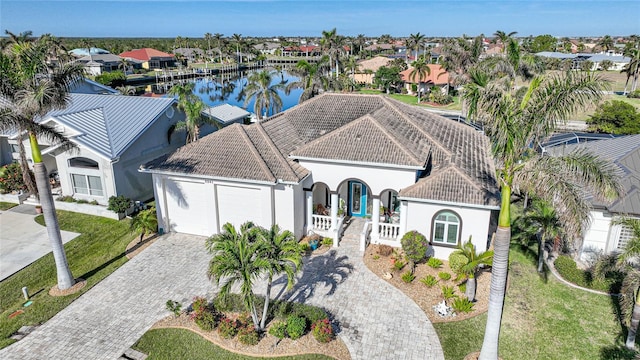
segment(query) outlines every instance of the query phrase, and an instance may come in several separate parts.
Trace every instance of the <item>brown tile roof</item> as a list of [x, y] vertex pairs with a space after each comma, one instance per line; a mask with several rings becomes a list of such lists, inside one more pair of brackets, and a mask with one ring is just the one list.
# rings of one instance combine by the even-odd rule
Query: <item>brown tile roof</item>
[[402, 80], [408, 83], [417, 83], [418, 81], [424, 83], [430, 83], [438, 85], [448, 84], [449, 80], [449, 74], [441, 65], [437, 64], [428, 64], [429, 70], [430, 68], [430, 73], [423, 76], [418, 80], [418, 74], [414, 82], [410, 75], [414, 68], [410, 68], [401, 72], [400, 73]]
[[381, 56], [377, 56], [370, 59], [358, 61], [360, 71], [370, 70], [376, 72], [379, 68], [383, 66], [387, 66], [393, 59]]
[[325, 93], [262, 122], [250, 125], [234, 125], [220, 130], [178, 150], [169, 156], [154, 160], [145, 167], [150, 170], [272, 182], [281, 181], [300, 182], [309, 172], [295, 161], [295, 157], [329, 159], [340, 161], [406, 166], [430, 169], [430, 175], [422, 178], [415, 184], [401, 191], [400, 196], [483, 205], [496, 205], [498, 199], [494, 165], [489, 154], [489, 143], [486, 137], [469, 127], [419, 108], [381, 96], [370, 95]]

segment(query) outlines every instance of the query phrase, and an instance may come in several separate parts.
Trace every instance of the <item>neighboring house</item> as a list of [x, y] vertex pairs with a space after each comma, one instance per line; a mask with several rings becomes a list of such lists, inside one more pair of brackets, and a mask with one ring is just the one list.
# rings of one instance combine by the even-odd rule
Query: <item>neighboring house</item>
[[79, 58], [77, 61], [84, 64], [86, 70], [92, 75], [99, 75], [106, 71], [107, 72], [118, 70], [122, 67], [121, 57], [113, 54], [92, 54]]
[[550, 149], [548, 153], [557, 155], [570, 152], [579, 149], [585, 149], [603, 158], [609, 159], [617, 165], [621, 171], [623, 190], [622, 196], [610, 203], [603, 203], [593, 200], [592, 202], [591, 221], [589, 225], [584, 231], [580, 253], [581, 257], [586, 260], [597, 253], [609, 253], [622, 250], [632, 235], [632, 230], [612, 223], [615, 218], [625, 216], [640, 219], [640, 135], [629, 135], [615, 138], [559, 147]]
[[243, 124], [245, 120], [249, 118], [251, 114], [247, 111], [239, 107], [228, 104], [225, 103], [214, 107], [208, 107], [203, 111], [203, 115], [211, 118], [220, 124], [221, 127], [227, 126], [236, 123]]
[[353, 74], [353, 78], [357, 83], [362, 84], [373, 84], [374, 74], [379, 68], [383, 66], [387, 66], [393, 59], [383, 56], [377, 56], [370, 59], [358, 61], [358, 70], [356, 74]]
[[572, 60], [572, 69], [580, 69], [580, 64], [585, 61], [589, 61], [592, 62], [592, 66], [591, 70], [599, 70], [601, 61], [607, 60], [611, 61], [612, 65], [608, 70], [621, 71], [625, 65], [630, 62], [630, 58], [621, 55], [605, 54], [599, 54], [581, 53], [573, 54], [557, 52], [540, 52], [535, 54], [538, 56], [563, 60], [569, 59]]
[[448, 91], [449, 75], [447, 71], [439, 64], [428, 64], [430, 71], [430, 73], [423, 76], [415, 75], [415, 79], [411, 77], [412, 68], [400, 72], [401, 78], [405, 83], [405, 87], [409, 95], [410, 94], [415, 94], [411, 86], [415, 84], [417, 87], [417, 91], [426, 94], [433, 90], [433, 88], [437, 88], [444, 93]]
[[79, 58], [90, 55], [109, 54], [111, 53], [107, 50], [99, 48], [91, 47], [90, 47], [89, 51], [85, 48], [77, 48], [69, 51], [70, 54], [74, 56]]
[[205, 52], [205, 51], [199, 48], [178, 48], [173, 51], [175, 55], [179, 55], [183, 58], [182, 59], [186, 60], [187, 64], [196, 62], [201, 59], [204, 58]]
[[266, 55], [275, 55], [277, 50], [281, 48], [282, 47], [280, 43], [276, 42], [265, 42], [261, 43], [258, 43], [254, 45], [254, 49], [255, 49]]
[[137, 62], [142, 62], [142, 68], [149, 70], [152, 69], [163, 69], [177, 66], [176, 65], [176, 59], [174, 55], [150, 48], [144, 48], [140, 49], [137, 49], [119, 54], [120, 57]]
[[75, 84], [74, 85], [70, 92], [78, 94], [102, 94], [119, 95], [120, 92], [110, 87], [86, 78], [85, 78]]
[[[45, 165], [52, 179], [57, 173], [62, 195], [68, 195], [80, 200], [95, 201], [106, 206], [109, 196], [123, 195], [134, 200], [146, 200], [153, 197], [152, 178], [147, 174], [137, 172], [139, 165], [173, 151], [184, 142], [184, 134], [175, 134], [169, 143], [167, 137], [168, 128], [176, 122], [184, 119], [184, 114], [176, 109], [174, 98], [150, 98], [116, 95], [95, 95], [71, 93], [69, 105], [65, 109], [51, 111], [38, 122], [52, 127], [65, 135], [77, 148], [65, 151], [41, 138], [39, 141]], [[13, 159], [18, 159], [17, 132], [12, 134], [5, 134], [6, 139], [0, 138], [0, 145], [5, 140], [11, 149]], [[25, 140], [28, 162], [32, 164], [30, 144]]]
[[179, 149], [175, 152], [141, 166], [140, 172], [152, 173], [159, 225], [163, 230], [208, 236], [220, 232], [226, 222], [239, 226], [247, 220], [265, 228], [275, 224], [293, 232], [298, 238], [312, 231], [333, 238], [337, 247], [345, 224], [344, 214], [351, 217], [351, 226], [362, 226], [361, 232], [370, 235], [359, 240], [362, 250], [368, 241], [399, 247], [402, 235], [411, 230], [418, 230], [432, 240], [437, 258], [446, 259], [456, 246], [469, 239], [481, 250], [487, 249], [499, 206], [499, 195], [488, 138], [474, 129], [418, 108], [381, 96], [325, 93], [273, 117], [250, 125], [234, 124]]

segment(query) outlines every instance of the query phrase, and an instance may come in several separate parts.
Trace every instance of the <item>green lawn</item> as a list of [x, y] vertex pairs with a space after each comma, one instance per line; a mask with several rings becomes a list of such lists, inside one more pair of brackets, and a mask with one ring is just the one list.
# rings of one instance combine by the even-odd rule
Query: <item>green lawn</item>
[[[87, 284], [80, 292], [64, 297], [52, 297], [48, 295], [49, 289], [57, 283], [54, 260], [52, 252], [0, 283], [0, 349], [14, 342], [8, 337], [23, 325], [31, 325], [45, 322], [101, 280], [110, 274], [127, 261], [124, 252], [128, 244], [137, 236], [130, 232], [128, 221], [120, 221], [99, 217], [64, 211], [58, 211], [59, 220], [61, 229], [80, 233], [81, 235], [64, 245], [73, 276], [87, 280]], [[21, 292], [22, 286], [28, 286], [34, 304], [24, 309], [24, 313], [9, 320], [8, 315], [21, 308], [24, 301]], [[36, 221], [43, 225], [43, 216], [37, 216]]]
[[[461, 110], [460, 98], [456, 96], [453, 103], [445, 106], [434, 106], [423, 104], [419, 104], [419, 106], [431, 109], [446, 110]], [[389, 97], [404, 103], [412, 105], [417, 105], [417, 97], [412, 95], [398, 94], [388, 94]], [[369, 89], [363, 89], [358, 92], [364, 94], [384, 94], [384, 91], [375, 90]]]
[[[550, 274], [546, 277], [538, 275], [535, 268], [535, 259], [531, 256], [527, 257], [522, 251], [512, 249], [510, 257], [510, 284], [505, 302], [500, 342], [500, 355], [504, 360], [519, 359], [633, 359], [634, 355], [620, 348], [624, 339], [621, 326], [614, 311], [614, 301], [607, 296], [593, 294], [563, 285]], [[466, 321], [434, 324], [444, 350], [446, 359], [462, 359], [465, 355], [481, 348], [486, 321], [486, 314]]]
[[14, 207], [18, 205], [18, 204], [6, 202], [0, 202], [0, 210], [4, 211]]
[[[265, 359], [236, 354], [225, 350], [196, 334], [188, 330], [182, 329], [155, 329], [147, 332], [134, 344], [133, 348], [144, 353], [149, 355], [148, 360], [160, 360], [164, 359], [169, 360], [179, 359], [202, 360], [207, 360], [212, 359], [223, 360]], [[305, 355], [271, 358], [268, 359], [287, 360], [318, 360], [333, 359], [324, 355], [314, 354], [309, 354]]]

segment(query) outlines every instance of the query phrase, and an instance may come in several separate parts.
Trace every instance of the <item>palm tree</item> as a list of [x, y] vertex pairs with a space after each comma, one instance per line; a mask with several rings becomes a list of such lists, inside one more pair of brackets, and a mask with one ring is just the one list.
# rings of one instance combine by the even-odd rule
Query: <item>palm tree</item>
[[214, 255], [210, 262], [208, 272], [209, 277], [214, 280], [218, 287], [222, 283], [219, 294], [223, 299], [227, 297], [233, 285], [239, 282], [242, 299], [246, 309], [250, 314], [256, 329], [260, 328], [253, 287], [255, 282], [259, 277], [273, 268], [272, 263], [265, 257], [260, 256], [268, 249], [266, 242], [256, 240], [257, 233], [256, 229], [252, 223], [248, 222], [241, 225], [239, 232], [230, 222], [223, 225], [223, 231], [207, 239], [206, 244], [207, 250]]
[[621, 72], [626, 74], [626, 80], [625, 84], [624, 93], [625, 95], [627, 92], [627, 87], [631, 78], [633, 78], [631, 89], [631, 92], [635, 91], [637, 86], [637, 82], [640, 72], [640, 40], [632, 47], [625, 49], [624, 54], [625, 56], [630, 57], [630, 62], [625, 65]]
[[[419, 32], [415, 34], [410, 34], [409, 38], [407, 41], [407, 49], [409, 49], [410, 45], [412, 46], [414, 51], [415, 51], [416, 56], [416, 60], [418, 59], [418, 55], [420, 47], [423, 46], [426, 39], [425, 35]], [[407, 54], [407, 64], [409, 58]]]
[[337, 56], [338, 50], [336, 44], [337, 36], [337, 30], [338, 29], [334, 28], [328, 31], [322, 30], [322, 37], [320, 40], [320, 45], [323, 51], [329, 58], [329, 69], [332, 73], [333, 65], [333, 59], [336, 59], [337, 64]]
[[208, 47], [207, 55], [210, 56], [211, 48], [211, 40], [213, 39], [213, 35], [210, 33], [208, 32], [204, 34], [204, 39], [207, 43]]
[[598, 199], [616, 197], [621, 192], [615, 167], [608, 161], [586, 152], [580, 151], [557, 157], [546, 156], [533, 152], [529, 146], [547, 137], [556, 129], [557, 124], [579, 109], [600, 99], [603, 89], [607, 88], [606, 83], [592, 73], [570, 73], [536, 77], [524, 91], [515, 91], [510, 85], [503, 82], [491, 82], [479, 92], [478, 114], [485, 123], [485, 131], [492, 143], [492, 153], [496, 161], [498, 178], [501, 189], [501, 204], [495, 240], [488, 315], [484, 339], [480, 356], [480, 360], [495, 360], [498, 356], [498, 343], [506, 283], [511, 232], [510, 223], [511, 195], [513, 191], [533, 194], [557, 208], [560, 221], [566, 224], [565, 230], [569, 235], [579, 234], [589, 215], [589, 205], [583, 192], [587, 190]]
[[121, 58], [119, 63], [118, 66], [118, 67], [122, 68], [123, 72], [126, 78], [126, 74], [127, 68], [129, 65], [129, 60], [128, 60], [125, 58]]
[[264, 117], [279, 113], [282, 109], [282, 100], [277, 92], [281, 90], [284, 91], [285, 85], [282, 81], [272, 85], [272, 81], [277, 73], [276, 71], [270, 71], [265, 70], [258, 72], [254, 72], [247, 78], [248, 84], [242, 91], [239, 97], [244, 97], [244, 108], [253, 98], [255, 101], [253, 110], [259, 121]]
[[607, 52], [612, 49], [614, 48], [614, 41], [610, 35], [606, 35], [596, 44], [601, 48], [602, 48]]
[[258, 236], [258, 240], [264, 242], [265, 246], [260, 256], [268, 261], [267, 277], [267, 286], [264, 305], [259, 330], [264, 330], [265, 328], [269, 305], [273, 278], [281, 273], [285, 273], [287, 280], [287, 289], [291, 289], [295, 279], [295, 273], [301, 269], [302, 257], [302, 251], [296, 240], [294, 235], [289, 230], [281, 231], [278, 225], [274, 225], [269, 229], [260, 229]]
[[317, 95], [322, 91], [328, 91], [336, 89], [340, 86], [339, 85], [334, 78], [326, 75], [326, 70], [329, 66], [328, 62], [329, 58], [325, 55], [315, 63], [310, 63], [305, 60], [301, 60], [294, 67], [289, 70], [292, 74], [297, 75], [300, 80], [287, 84], [285, 90], [288, 95], [292, 89], [304, 89], [298, 102], [301, 103]]
[[470, 237], [467, 242], [459, 246], [455, 252], [453, 253], [463, 255], [468, 261], [458, 269], [458, 273], [465, 276], [467, 279], [465, 295], [469, 301], [475, 301], [476, 287], [476, 278], [479, 267], [487, 265], [491, 267], [493, 259], [493, 251], [489, 250], [478, 254], [474, 245]]
[[116, 87], [116, 91], [117, 89], [121, 94], [125, 95], [132, 96], [136, 94], [136, 89], [135, 87], [130, 85], [128, 85], [124, 86]]
[[422, 79], [430, 75], [430, 68], [423, 58], [415, 61], [411, 64], [413, 68], [409, 74], [410, 79], [415, 82], [417, 75], [418, 80], [417, 81], [418, 85], [417, 89], [418, 95], [418, 103], [420, 103], [420, 98], [421, 90]]
[[366, 42], [366, 38], [364, 34], [358, 34], [356, 38], [355, 37], [354, 45], [357, 45], [358, 47], [358, 53], [357, 55], [361, 56], [362, 51], [363, 47]]
[[224, 35], [220, 33], [215, 33], [212, 38], [216, 40], [219, 54], [219, 60], [222, 64], [222, 40]]
[[24, 129], [30, 141], [34, 174], [50, 242], [52, 246], [57, 275], [57, 286], [61, 291], [72, 287], [75, 283], [67, 262], [46, 168], [42, 160], [42, 156], [37, 138], [45, 138], [66, 148], [73, 146], [63, 135], [49, 127], [40, 125], [37, 121], [53, 109], [64, 109], [68, 105], [70, 88], [81, 78], [84, 71], [82, 65], [77, 63], [61, 63], [57, 66], [51, 66], [46, 62], [49, 44], [43, 38], [36, 41], [16, 44], [10, 48], [7, 55], [1, 53], [0, 60], [3, 68], [12, 68], [11, 72], [3, 72], [0, 89], [0, 126], [3, 130], [14, 129]]
[[240, 51], [242, 47], [243, 42], [242, 35], [240, 34], [234, 33], [232, 36], [233, 42], [235, 43], [236, 49], [236, 59], [238, 63], [238, 64], [242, 63], [242, 58], [240, 55]]
[[183, 85], [179, 84], [174, 86], [170, 89], [169, 94], [178, 96], [178, 108], [185, 112], [185, 121], [179, 121], [171, 126], [170, 125], [167, 135], [170, 142], [171, 135], [176, 131], [180, 131], [185, 130], [187, 134], [186, 139], [187, 144], [198, 140], [200, 132], [200, 127], [205, 123], [217, 125], [217, 123], [212, 119], [202, 115], [205, 106], [201, 99], [192, 93], [196, 84], [192, 83], [186, 83]]
[[157, 220], [156, 209], [153, 207], [145, 210], [140, 211], [136, 216], [131, 219], [130, 226], [131, 230], [140, 233], [140, 242], [143, 238], [147, 233], [153, 233], [157, 231], [158, 227], [158, 222]]
[[640, 271], [637, 267], [637, 263], [630, 261], [640, 255], [640, 219], [625, 218], [616, 219], [613, 223], [627, 228], [631, 231], [632, 235], [625, 247], [618, 257], [618, 264], [627, 268], [627, 274], [624, 278], [621, 291], [622, 295], [622, 299], [621, 310], [628, 325], [628, 332], [625, 344], [627, 348], [635, 350], [635, 340], [638, 327], [640, 323]]
[[526, 219], [534, 225], [537, 229], [538, 251], [538, 272], [543, 272], [544, 256], [544, 245], [549, 241], [555, 238], [561, 234], [562, 225], [558, 219], [555, 209], [549, 204], [549, 203], [536, 199], [532, 202], [532, 206], [527, 209]]
[[511, 37], [517, 34], [517, 32], [515, 31], [508, 33], [508, 34], [503, 31], [499, 30], [497, 30], [493, 35], [500, 40], [503, 46], [502, 50], [503, 54], [506, 51], [507, 43], [511, 41]]
[[392, 38], [390, 34], [382, 34], [378, 39], [378, 43], [391, 43], [393, 39]]

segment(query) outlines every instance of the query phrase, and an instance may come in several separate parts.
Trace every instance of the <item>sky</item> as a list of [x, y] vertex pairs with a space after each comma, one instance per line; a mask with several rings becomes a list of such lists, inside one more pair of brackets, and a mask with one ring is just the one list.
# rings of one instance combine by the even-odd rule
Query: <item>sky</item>
[[373, 37], [389, 34], [395, 37], [403, 37], [416, 32], [436, 37], [485, 34], [489, 36], [497, 30], [508, 32], [517, 31], [519, 36], [550, 34], [556, 37], [618, 35], [640, 34], [640, 1], [546, 0], [514, 1], [509, 0], [495, 1], [440, 1], [418, 0], [413, 1], [303, 0], [253, 0], [231, 1], [200, 0], [192, 1], [170, 0], [143, 0], [77, 1], [55, 0], [42, 1], [28, 0], [0, 0], [0, 30], [17, 33], [31, 29], [36, 36], [46, 33], [61, 37], [201, 37], [206, 33], [221, 33], [227, 36], [236, 33], [246, 36], [320, 36], [322, 31], [336, 28], [340, 35], [354, 36], [361, 34]]

